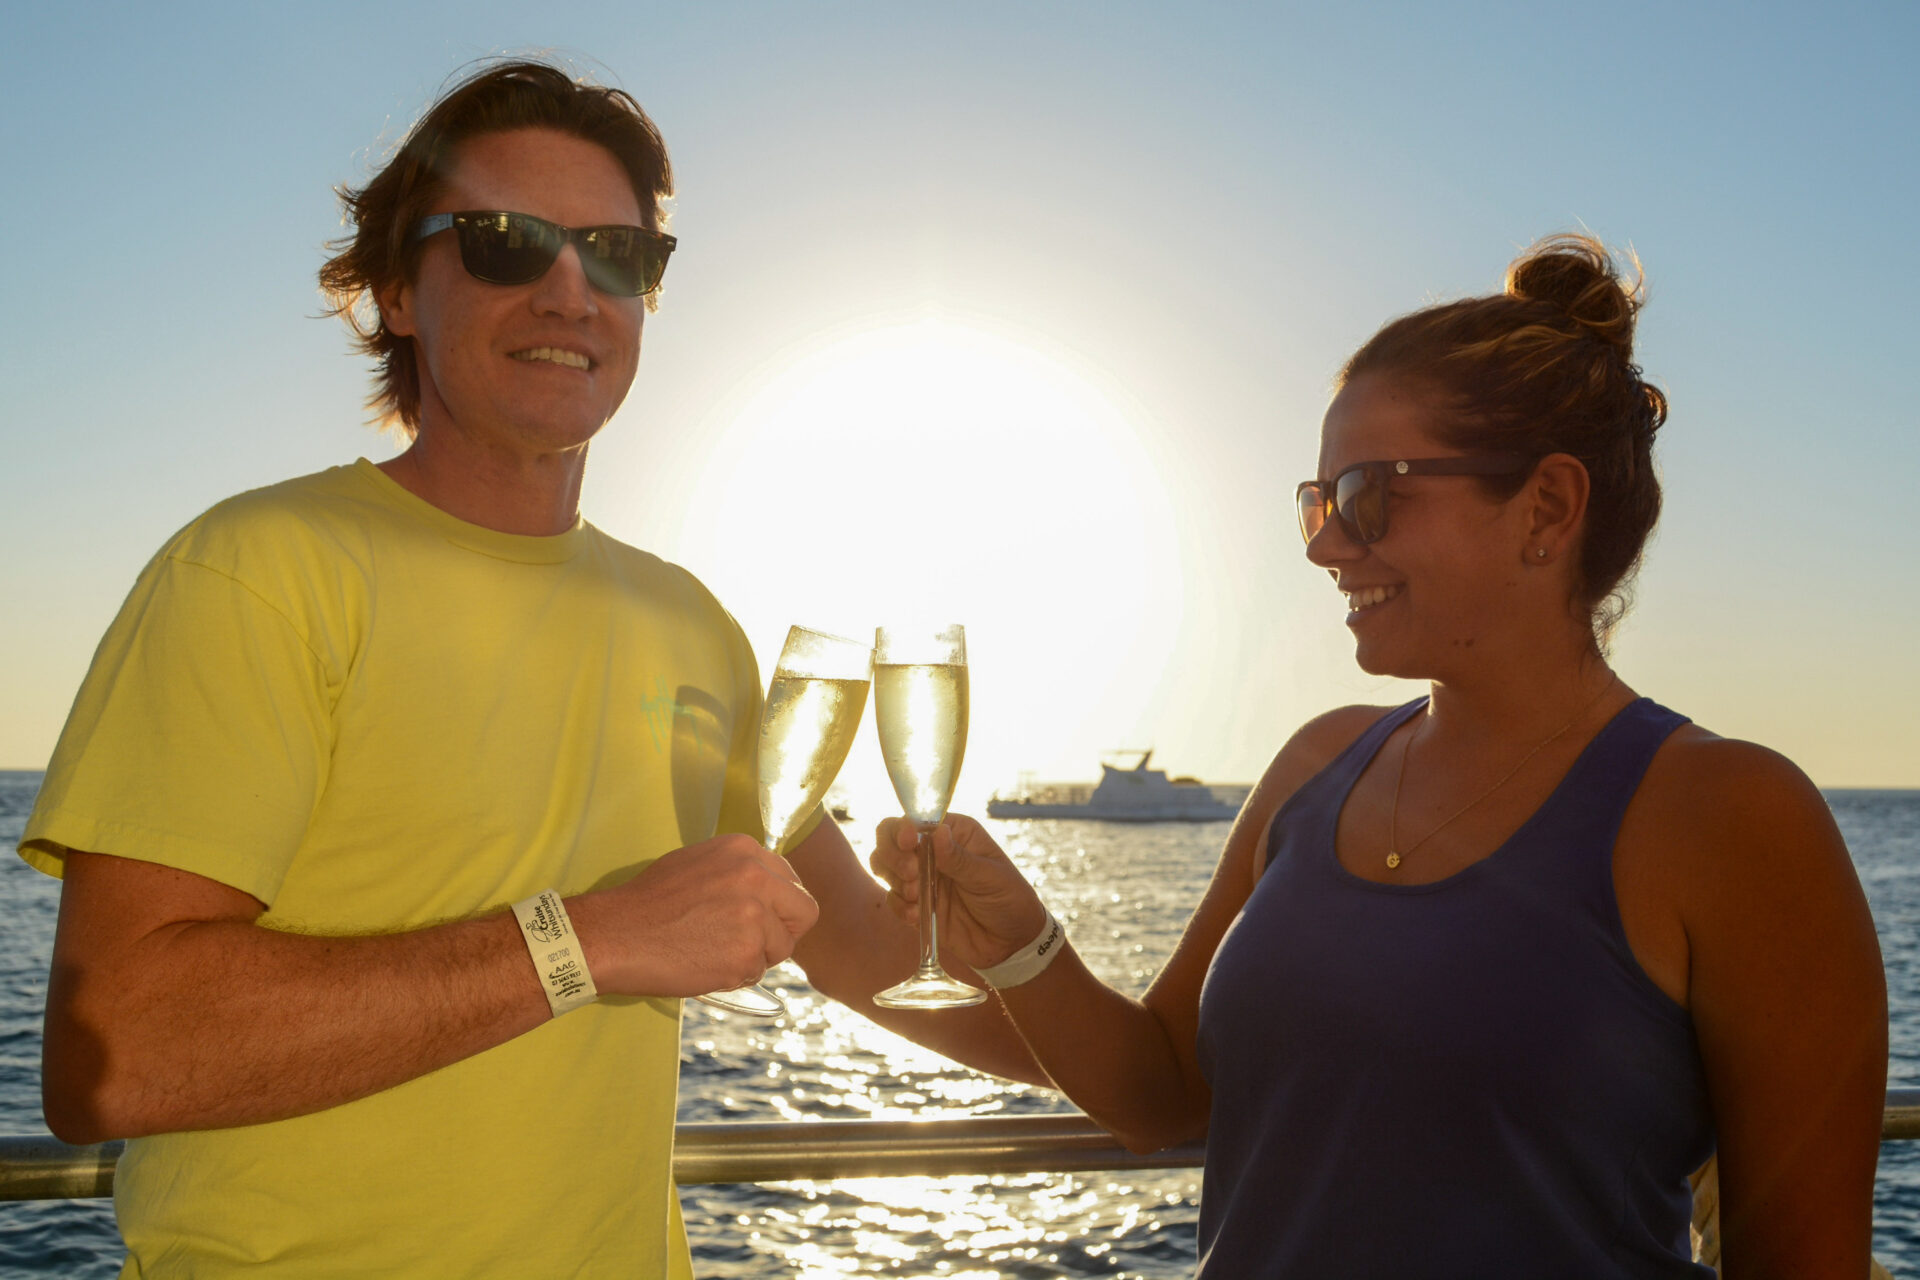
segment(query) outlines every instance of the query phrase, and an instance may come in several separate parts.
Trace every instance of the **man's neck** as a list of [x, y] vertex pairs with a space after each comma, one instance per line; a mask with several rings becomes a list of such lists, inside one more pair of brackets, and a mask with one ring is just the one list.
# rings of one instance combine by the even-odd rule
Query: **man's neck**
[[405, 452], [378, 465], [387, 475], [414, 495], [466, 522], [510, 534], [550, 536], [566, 532], [577, 522], [580, 492], [587, 452], [586, 444], [559, 452], [529, 455], [505, 448], [493, 448], [455, 431], [423, 430]]

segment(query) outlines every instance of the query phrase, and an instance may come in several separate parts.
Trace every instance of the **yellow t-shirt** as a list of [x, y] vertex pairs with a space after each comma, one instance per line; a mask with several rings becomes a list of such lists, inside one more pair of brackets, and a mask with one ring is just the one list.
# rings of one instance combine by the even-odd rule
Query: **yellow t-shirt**
[[[175, 537], [145, 570], [100, 647], [52, 760], [20, 848], [27, 862], [58, 876], [67, 849], [112, 853], [181, 868], [245, 890], [267, 904], [263, 926], [327, 935], [398, 931], [499, 909], [550, 886], [569, 894], [622, 881], [670, 849], [728, 830], [760, 834], [754, 783], [760, 691], [753, 654], [736, 623], [691, 575], [582, 524], [556, 538], [508, 535], [467, 524], [414, 497], [364, 460], [222, 502]], [[678, 1060], [679, 1001], [607, 998], [493, 1049], [360, 1101], [283, 1122], [133, 1140], [118, 1170], [115, 1205], [132, 1276], [250, 1277], [263, 1264], [303, 1276], [653, 1277], [691, 1275], [670, 1166]], [[209, 983], [246, 982], [239, 972], [205, 975]]]

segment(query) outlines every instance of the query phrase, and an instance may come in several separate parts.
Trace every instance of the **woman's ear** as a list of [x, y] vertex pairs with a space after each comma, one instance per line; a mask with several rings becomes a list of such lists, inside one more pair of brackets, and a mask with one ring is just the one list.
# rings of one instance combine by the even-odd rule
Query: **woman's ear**
[[1523, 492], [1530, 502], [1528, 541], [1522, 557], [1529, 563], [1544, 565], [1558, 560], [1573, 545], [1582, 525], [1590, 496], [1590, 478], [1584, 464], [1569, 453], [1552, 453], [1537, 464]]

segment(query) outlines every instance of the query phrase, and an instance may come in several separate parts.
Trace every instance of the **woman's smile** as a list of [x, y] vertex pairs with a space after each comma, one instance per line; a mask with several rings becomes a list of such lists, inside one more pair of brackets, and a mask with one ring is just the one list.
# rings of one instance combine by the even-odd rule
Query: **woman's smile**
[[1404, 583], [1351, 587], [1343, 586], [1339, 587], [1348, 604], [1347, 625], [1352, 626], [1362, 619], [1376, 613], [1385, 605], [1399, 596], [1404, 589]]

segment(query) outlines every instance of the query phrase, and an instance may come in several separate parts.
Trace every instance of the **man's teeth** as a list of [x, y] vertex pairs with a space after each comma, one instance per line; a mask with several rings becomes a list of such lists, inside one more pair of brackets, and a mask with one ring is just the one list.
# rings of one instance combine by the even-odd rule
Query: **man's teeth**
[[548, 347], [541, 347], [512, 353], [514, 359], [530, 362], [542, 361], [555, 363], [582, 370], [590, 369], [590, 361], [585, 355], [563, 349]]
[[1401, 588], [1398, 584], [1391, 586], [1380, 586], [1364, 588], [1346, 593], [1350, 610], [1358, 610], [1379, 604], [1399, 594]]

